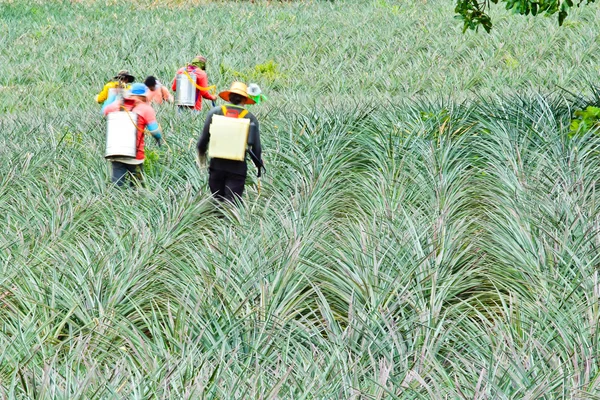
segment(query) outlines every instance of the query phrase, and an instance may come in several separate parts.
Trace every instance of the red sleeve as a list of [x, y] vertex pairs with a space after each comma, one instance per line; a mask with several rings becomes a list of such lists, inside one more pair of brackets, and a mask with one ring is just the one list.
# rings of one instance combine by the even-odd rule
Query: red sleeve
[[176, 75], [175, 78], [173, 80], [171, 88], [174, 91], [176, 91]]
[[154, 109], [146, 103], [143, 103], [136, 107], [135, 111], [141, 119], [141, 125], [144, 129], [150, 124], [156, 121], [156, 115]]
[[[198, 74], [197, 79], [197, 85], [201, 87], [208, 87], [208, 79], [206, 73], [200, 74]], [[211, 100], [215, 100], [216, 98], [207, 91], [203, 90], [200, 90], [200, 95], [205, 98]]]

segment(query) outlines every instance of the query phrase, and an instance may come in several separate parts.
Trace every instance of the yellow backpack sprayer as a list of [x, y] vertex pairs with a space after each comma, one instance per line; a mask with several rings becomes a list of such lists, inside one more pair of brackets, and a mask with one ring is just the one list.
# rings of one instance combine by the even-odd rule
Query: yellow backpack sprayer
[[245, 157], [250, 127], [250, 119], [243, 118], [249, 111], [244, 110], [238, 114], [236, 118], [228, 117], [226, 106], [222, 106], [224, 115], [213, 115], [209, 131], [211, 138], [208, 148], [208, 153], [209, 157], [240, 161], [244, 161]]

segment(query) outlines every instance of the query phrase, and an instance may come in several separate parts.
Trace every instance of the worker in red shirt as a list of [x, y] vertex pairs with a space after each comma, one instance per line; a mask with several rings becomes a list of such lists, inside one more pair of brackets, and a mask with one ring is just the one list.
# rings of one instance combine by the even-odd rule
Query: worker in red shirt
[[177, 72], [172, 84], [172, 90], [177, 93], [177, 75], [188, 73], [188, 74], [192, 73], [196, 76], [195, 83], [196, 87], [195, 96], [195, 105], [193, 106], [178, 105], [179, 108], [187, 108], [199, 111], [202, 109], [202, 99], [205, 98], [214, 102], [216, 100], [217, 96], [208, 92], [208, 79], [206, 71], [205, 73], [206, 65], [206, 58], [200, 55], [194, 57], [194, 58], [190, 64], [185, 67], [180, 68]]
[[128, 176], [132, 178], [131, 183], [132, 186], [136, 183], [142, 184], [142, 165], [145, 159], [144, 138], [144, 131], [147, 130], [154, 138], [159, 146], [161, 145], [162, 133], [159, 125], [156, 120], [156, 115], [152, 107], [147, 103], [148, 89], [144, 83], [134, 83], [126, 94], [122, 101], [116, 101], [106, 107], [103, 111], [104, 115], [119, 111], [126, 111], [137, 116], [137, 127], [136, 152], [135, 157], [113, 157], [108, 160], [112, 162], [112, 182], [118, 186], [122, 186]]

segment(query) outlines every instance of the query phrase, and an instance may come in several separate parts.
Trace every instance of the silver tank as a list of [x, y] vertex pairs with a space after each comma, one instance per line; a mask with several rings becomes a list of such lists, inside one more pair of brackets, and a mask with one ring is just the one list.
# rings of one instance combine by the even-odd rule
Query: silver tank
[[105, 158], [120, 157], [131, 157], [135, 158], [136, 154], [137, 132], [137, 121], [138, 115], [132, 112], [120, 111], [107, 114], [107, 124], [106, 145]]
[[195, 88], [196, 77], [194, 73], [188, 72], [190, 78], [185, 74], [177, 74], [176, 79], [176, 83], [175, 104], [182, 106], [194, 106], [196, 101], [196, 86]]
[[108, 93], [108, 95], [107, 99], [112, 97], [113, 96], [118, 100], [122, 99], [125, 90], [122, 88], [109, 88]]

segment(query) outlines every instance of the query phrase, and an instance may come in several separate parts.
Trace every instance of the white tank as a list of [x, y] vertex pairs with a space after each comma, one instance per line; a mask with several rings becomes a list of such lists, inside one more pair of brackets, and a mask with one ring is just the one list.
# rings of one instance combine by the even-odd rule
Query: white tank
[[117, 100], [122, 100], [123, 96], [125, 90], [122, 88], [109, 88], [108, 93], [107, 99], [104, 104], [104, 105], [109, 104], [111, 104], [106, 102], [110, 99], [112, 99], [111, 103]]
[[137, 134], [137, 120], [138, 116], [133, 112], [120, 111], [107, 114], [107, 124], [106, 145], [105, 158], [118, 157], [131, 157], [135, 158], [136, 154]]
[[108, 96], [109, 98], [112, 94], [113, 95], [118, 98], [122, 98], [126, 89], [121, 87], [112, 87], [114, 88], [109, 88], [108, 92]]
[[195, 87], [196, 78], [195, 74], [188, 72], [188, 74], [177, 74], [176, 79], [176, 83], [175, 104], [182, 106], [194, 106], [196, 101], [196, 85]]

